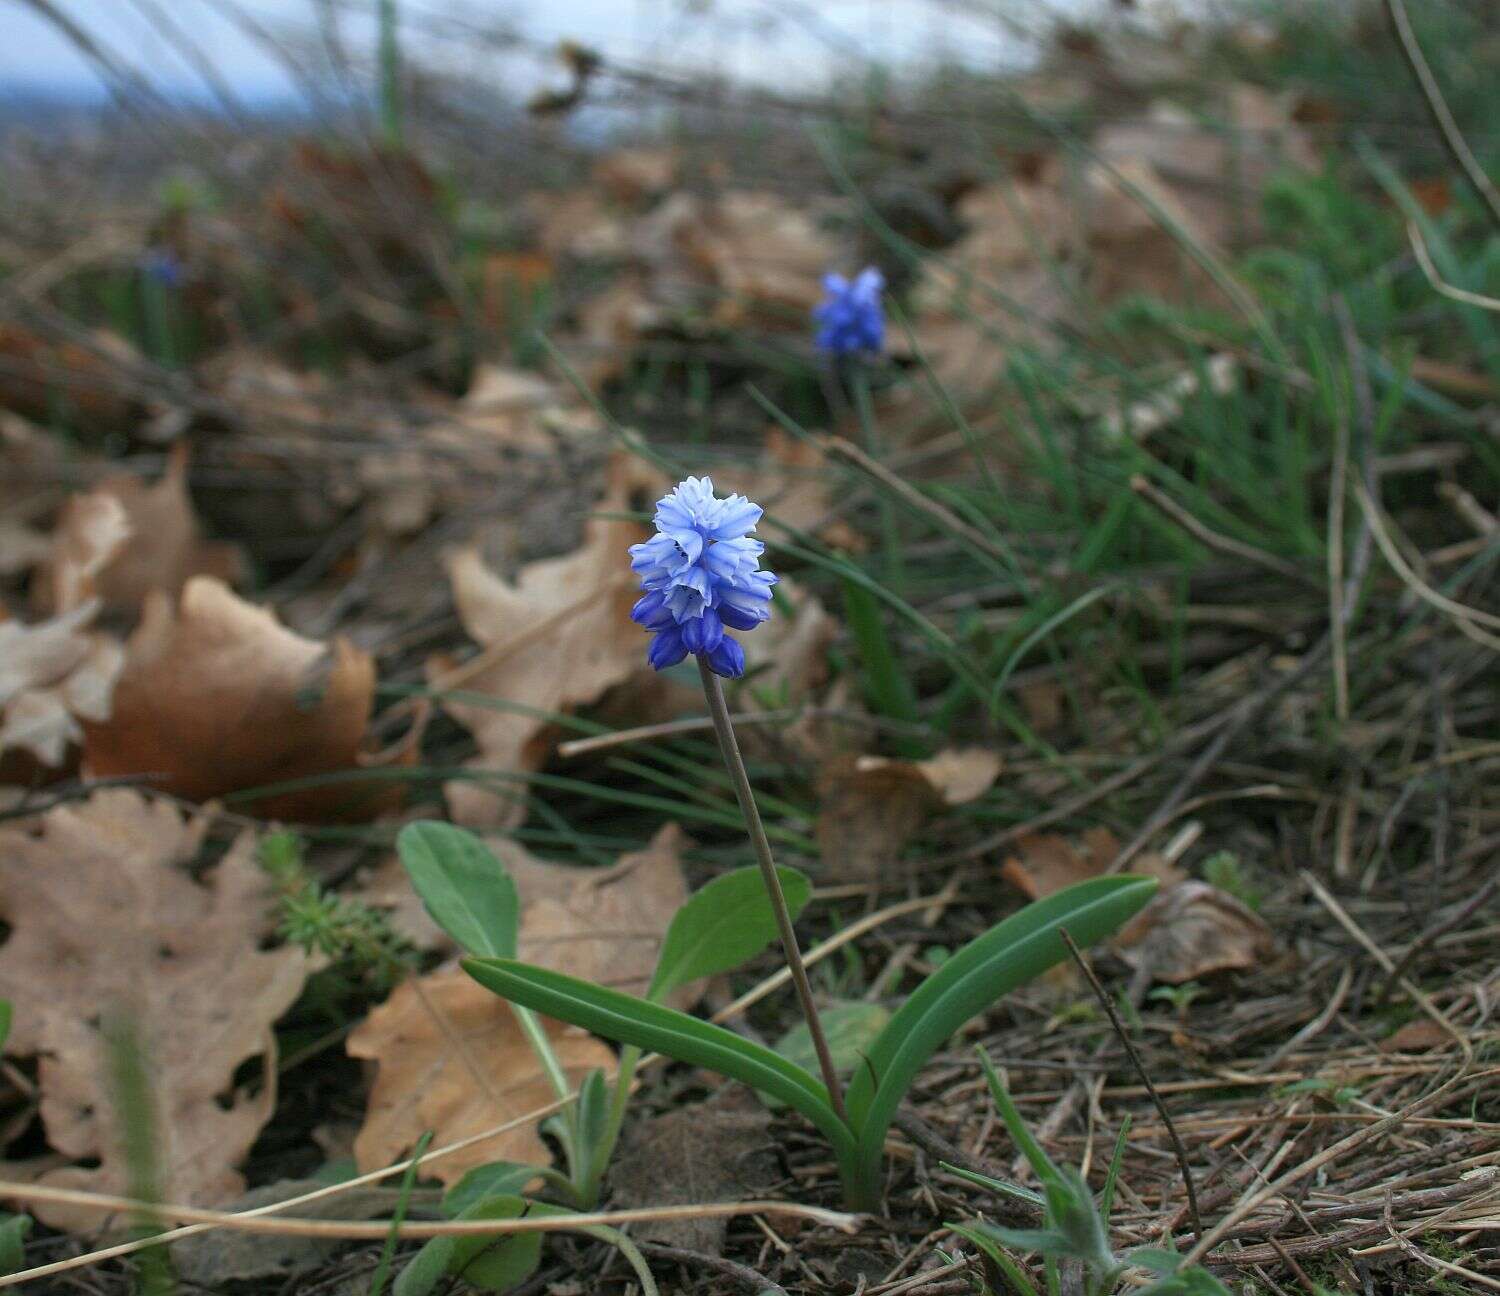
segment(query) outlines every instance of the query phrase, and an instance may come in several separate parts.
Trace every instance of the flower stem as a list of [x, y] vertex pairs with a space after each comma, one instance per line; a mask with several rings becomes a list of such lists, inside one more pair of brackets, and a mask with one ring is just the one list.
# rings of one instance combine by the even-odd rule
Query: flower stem
[[841, 1120], [848, 1121], [841, 1089], [810, 985], [788, 908], [731, 720], [720, 678], [710, 670], [704, 657], [699, 654], [698, 662], [703, 685], [720, 748], [732, 780], [776, 919], [788, 967], [797, 992], [833, 1110]]

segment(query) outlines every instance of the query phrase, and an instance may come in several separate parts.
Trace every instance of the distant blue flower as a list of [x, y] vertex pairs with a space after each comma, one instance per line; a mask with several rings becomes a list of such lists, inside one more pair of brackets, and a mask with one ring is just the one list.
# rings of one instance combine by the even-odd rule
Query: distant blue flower
[[649, 664], [658, 671], [681, 662], [689, 652], [700, 655], [715, 674], [734, 679], [745, 673], [745, 652], [725, 630], [748, 631], [769, 618], [771, 589], [778, 577], [756, 566], [765, 546], [748, 536], [762, 516], [762, 509], [739, 494], [717, 499], [711, 479], [688, 477], [659, 501], [654, 520], [658, 532], [651, 539], [630, 547], [631, 564], [645, 592], [632, 609], [631, 618], [654, 634], [647, 654]]
[[139, 260], [140, 268], [147, 277], [169, 288], [179, 287], [183, 278], [183, 267], [181, 262], [169, 248], [151, 247], [142, 253]]
[[818, 324], [815, 344], [818, 349], [839, 356], [862, 352], [878, 352], [882, 347], [885, 327], [881, 299], [885, 279], [877, 268], [870, 267], [860, 272], [852, 282], [837, 273], [824, 276], [825, 299], [812, 313]]

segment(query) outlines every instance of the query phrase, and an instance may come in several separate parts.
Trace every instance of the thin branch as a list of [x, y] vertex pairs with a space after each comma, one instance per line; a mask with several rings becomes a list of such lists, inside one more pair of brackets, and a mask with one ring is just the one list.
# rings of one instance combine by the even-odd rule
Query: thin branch
[[[768, 1200], [701, 1203], [563, 1215], [537, 1215], [507, 1219], [482, 1220], [408, 1221], [395, 1228], [392, 1221], [328, 1220], [279, 1216], [273, 1218], [173, 1204], [157, 1204], [130, 1197], [13, 1181], [0, 1181], [0, 1196], [20, 1201], [47, 1202], [91, 1208], [105, 1214], [153, 1212], [157, 1217], [182, 1222], [196, 1222], [247, 1233], [357, 1240], [382, 1240], [393, 1233], [405, 1241], [447, 1236], [472, 1237], [538, 1232], [570, 1232], [642, 1222], [695, 1220], [753, 1214], [787, 1215], [804, 1218], [849, 1234], [858, 1230], [859, 1215], [819, 1207]], [[36, 1274], [30, 1273], [0, 1276], [0, 1286], [12, 1285]], [[153, 1245], [161, 1245], [162, 1235], [146, 1240]]]
[[1481, 167], [1464, 139], [1412, 29], [1404, 0], [1387, 0], [1387, 10], [1407, 63], [1422, 92], [1447, 148], [1477, 193], [1487, 206], [1496, 225], [1500, 227], [1500, 192]]
[[1320, 581], [1296, 565], [1257, 547], [1211, 530], [1182, 506], [1142, 475], [1138, 474], [1130, 478], [1131, 489], [1194, 538], [1212, 550], [1242, 559], [1290, 580], [1322, 588]]
[[1093, 990], [1158, 1112], [1173, 1146], [1187, 1195], [1195, 1242], [1202, 1238], [1204, 1231], [1194, 1182], [1186, 1150], [1165, 1104], [1156, 1089], [1134, 1043], [1125, 1029], [1112, 1000], [1079, 947], [1065, 928], [1059, 928], [1059, 935]]
[[1419, 227], [1414, 220], [1408, 220], [1406, 230], [1415, 258], [1432, 288], [1440, 294], [1453, 300], [1491, 311], [1500, 311], [1500, 299], [1453, 286], [1442, 279], [1432, 259]]

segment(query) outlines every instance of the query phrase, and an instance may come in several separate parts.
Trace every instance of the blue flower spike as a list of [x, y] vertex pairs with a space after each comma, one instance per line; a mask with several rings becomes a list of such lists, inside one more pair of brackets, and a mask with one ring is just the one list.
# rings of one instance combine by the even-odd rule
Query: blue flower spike
[[834, 356], [879, 352], [883, 344], [885, 327], [881, 296], [885, 283], [882, 273], [872, 266], [862, 271], [851, 281], [836, 273], [824, 276], [825, 300], [812, 311], [818, 326], [815, 341], [816, 348]]
[[740, 678], [746, 666], [743, 648], [726, 631], [749, 631], [770, 617], [771, 588], [778, 578], [756, 565], [766, 546], [750, 536], [764, 511], [741, 494], [717, 498], [710, 477], [687, 477], [659, 501], [654, 520], [656, 535], [629, 548], [631, 563], [644, 592], [631, 611], [631, 618], [654, 634], [647, 652], [648, 663], [659, 672], [684, 660], [689, 653], [700, 656], [715, 674], [728, 678]]

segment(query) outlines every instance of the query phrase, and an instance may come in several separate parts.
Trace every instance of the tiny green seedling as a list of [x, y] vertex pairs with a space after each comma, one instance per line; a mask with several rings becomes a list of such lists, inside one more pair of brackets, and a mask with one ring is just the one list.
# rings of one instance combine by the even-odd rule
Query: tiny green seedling
[[1079, 1171], [1056, 1165], [1030, 1131], [991, 1061], [981, 1048], [979, 1055], [995, 1104], [1013, 1140], [1030, 1165], [1043, 1189], [1040, 1194], [945, 1163], [943, 1168], [979, 1186], [1026, 1201], [1042, 1210], [1042, 1228], [1030, 1229], [1007, 1228], [982, 1220], [947, 1227], [973, 1244], [984, 1258], [993, 1289], [998, 1280], [1012, 1296], [1040, 1296], [1035, 1284], [1006, 1248], [1039, 1254], [1043, 1259], [1047, 1291], [1055, 1296], [1061, 1289], [1060, 1262], [1071, 1261], [1081, 1269], [1083, 1296], [1109, 1296], [1131, 1269], [1143, 1269], [1156, 1276], [1156, 1281], [1132, 1288], [1136, 1296], [1231, 1296], [1226, 1286], [1199, 1265], [1184, 1265], [1184, 1256], [1166, 1247], [1139, 1247], [1118, 1255], [1110, 1247], [1107, 1221], [1128, 1128], [1121, 1129], [1102, 1194], [1098, 1202]]

